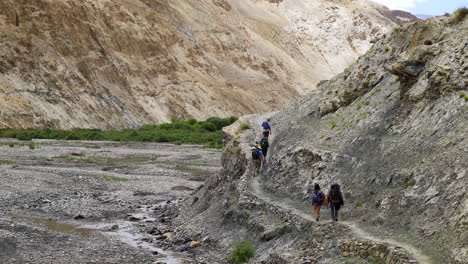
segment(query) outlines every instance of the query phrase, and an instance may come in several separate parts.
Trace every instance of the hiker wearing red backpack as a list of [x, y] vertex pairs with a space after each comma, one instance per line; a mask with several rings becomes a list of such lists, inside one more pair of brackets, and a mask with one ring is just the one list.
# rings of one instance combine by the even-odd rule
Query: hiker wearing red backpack
[[271, 133], [271, 126], [270, 119], [268, 119], [262, 123], [263, 131], [263, 136], [268, 139], [268, 138]]
[[326, 201], [324, 193], [320, 190], [320, 188], [319, 184], [315, 184], [314, 187], [314, 191], [312, 195], [312, 201], [313, 209], [316, 215], [316, 221], [318, 222], [320, 218], [320, 212], [322, 204]]
[[328, 193], [327, 198], [328, 201], [330, 206], [332, 220], [337, 221], [338, 221], [338, 213], [340, 209], [344, 204], [344, 202], [342, 194], [340, 189], [340, 185], [335, 181], [331, 182], [331, 187]]

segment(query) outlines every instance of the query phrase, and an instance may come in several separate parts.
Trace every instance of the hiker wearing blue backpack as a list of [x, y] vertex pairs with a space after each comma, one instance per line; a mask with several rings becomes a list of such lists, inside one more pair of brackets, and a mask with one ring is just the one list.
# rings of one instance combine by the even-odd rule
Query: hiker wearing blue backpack
[[335, 181], [334, 180], [331, 184], [330, 192], [329, 190], [327, 197], [330, 207], [332, 220], [337, 221], [338, 221], [338, 213], [340, 209], [344, 204], [344, 202], [342, 194], [340, 189], [340, 185]]
[[253, 169], [253, 176], [255, 177], [258, 173], [262, 165], [265, 161], [265, 157], [263, 153], [260, 145], [254, 145], [251, 150], [252, 151]]
[[315, 184], [314, 187], [314, 191], [312, 195], [312, 201], [313, 209], [316, 215], [316, 221], [318, 222], [320, 218], [320, 212], [322, 204], [324, 204], [325, 200], [326, 200], [325, 197], [324, 193], [321, 190], [319, 184]]
[[271, 126], [270, 119], [268, 119], [262, 123], [263, 131], [263, 136], [268, 139], [268, 138], [271, 133]]

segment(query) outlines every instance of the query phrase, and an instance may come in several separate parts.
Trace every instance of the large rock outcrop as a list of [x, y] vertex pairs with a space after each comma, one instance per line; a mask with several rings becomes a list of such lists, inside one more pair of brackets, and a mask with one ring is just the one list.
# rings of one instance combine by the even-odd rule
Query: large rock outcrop
[[0, 127], [50, 127], [67, 129], [79, 127], [116, 128], [136, 127], [143, 124], [165, 122], [173, 118], [193, 118], [202, 119], [213, 116], [241, 115], [272, 110], [287, 103], [315, 87], [320, 80], [330, 78], [345, 68], [370, 47], [370, 41], [383, 35], [398, 22], [393, 16], [386, 17], [383, 7], [364, 0], [354, 1], [322, 1], [187, 0], [172, 1], [168, 0], [84, 0], [80, 1], [62, 0], [3, 0], [0, 4]]
[[[395, 248], [402, 247], [420, 263], [465, 263], [467, 258], [468, 218], [467, 179], [468, 157], [468, 58], [466, 51], [468, 47], [468, 17], [457, 21], [448, 16], [412, 23], [397, 27], [342, 73], [319, 85], [318, 89], [279, 112], [272, 114], [273, 136], [268, 165], [259, 179], [235, 168], [249, 161], [248, 142], [252, 143], [258, 135], [252, 131], [235, 133], [240, 124], [224, 131], [229, 135], [223, 173], [209, 182], [195, 194], [196, 199], [188, 208], [189, 216], [196, 220], [197, 229], [218, 237], [224, 246], [238, 239], [253, 239], [258, 247], [258, 259], [271, 263], [301, 263], [297, 259], [311, 258], [310, 263], [337, 263], [339, 244], [344, 255], [371, 256], [375, 253], [378, 258], [392, 260]], [[326, 223], [314, 223], [311, 209], [306, 209], [314, 182], [327, 189], [333, 179], [341, 183], [346, 203], [339, 221], [333, 228]], [[264, 118], [246, 117], [238, 122], [250, 122], [253, 128], [259, 127]], [[368, 245], [379, 245], [379, 251], [360, 251]], [[281, 257], [286, 262], [273, 262], [273, 258]], [[395, 261], [409, 260], [405, 255]], [[222, 236], [223, 232], [236, 237]], [[211, 219], [208, 226], [203, 219]], [[269, 239], [262, 239], [266, 233]], [[391, 241], [386, 244], [379, 241]]]

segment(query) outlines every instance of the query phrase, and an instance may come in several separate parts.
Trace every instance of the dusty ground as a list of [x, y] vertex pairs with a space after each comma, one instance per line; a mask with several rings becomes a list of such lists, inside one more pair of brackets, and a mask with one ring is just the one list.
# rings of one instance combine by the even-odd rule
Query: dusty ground
[[177, 204], [202, 184], [205, 179], [219, 170], [221, 151], [192, 146], [180, 146], [167, 144], [53, 141], [34, 141], [35, 149], [31, 149], [28, 142], [11, 141], [3, 139], [0, 143], [0, 263], [192, 263], [196, 258], [192, 249], [187, 249], [191, 240], [202, 240], [202, 235], [196, 238], [184, 237], [170, 220], [178, 214]]

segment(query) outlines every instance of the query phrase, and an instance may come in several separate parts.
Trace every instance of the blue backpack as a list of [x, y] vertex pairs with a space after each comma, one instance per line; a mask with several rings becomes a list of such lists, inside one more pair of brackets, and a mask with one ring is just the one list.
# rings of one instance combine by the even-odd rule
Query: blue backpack
[[319, 203], [321, 204], [324, 200], [324, 196], [323, 192], [319, 191], [318, 193], [313, 193], [312, 198], [313, 202]]
[[269, 129], [270, 127], [270, 126], [269, 122], [266, 122], [266, 121], [262, 123], [262, 127], [265, 129]]

